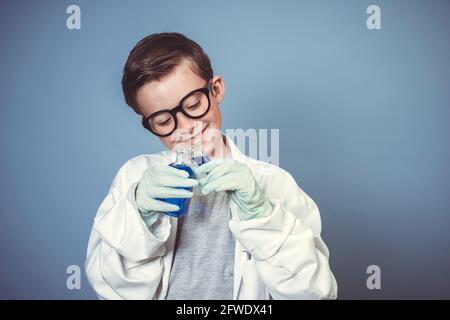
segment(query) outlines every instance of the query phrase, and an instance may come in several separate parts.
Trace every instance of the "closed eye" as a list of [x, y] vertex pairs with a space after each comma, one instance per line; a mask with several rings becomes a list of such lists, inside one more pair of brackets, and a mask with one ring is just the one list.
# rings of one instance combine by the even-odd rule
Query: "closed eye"
[[197, 103], [193, 105], [188, 107], [187, 109], [190, 110], [198, 108], [200, 104], [198, 101]]
[[163, 125], [167, 125], [171, 122], [171, 118], [168, 119], [162, 122], [159, 122], [158, 125], [165, 126]]

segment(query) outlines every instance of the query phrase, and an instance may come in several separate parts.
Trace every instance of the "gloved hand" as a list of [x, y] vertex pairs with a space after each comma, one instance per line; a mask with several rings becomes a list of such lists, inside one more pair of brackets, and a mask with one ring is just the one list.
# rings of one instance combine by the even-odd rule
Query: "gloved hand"
[[155, 199], [158, 198], [189, 198], [194, 194], [190, 191], [182, 189], [177, 189], [177, 187], [192, 187], [198, 185], [198, 181], [194, 179], [188, 179], [189, 175], [188, 172], [171, 167], [167, 165], [154, 165], [145, 171], [137, 186], [135, 194], [136, 204], [138, 209], [147, 225], [150, 226], [157, 218], [157, 213], [175, 211], [179, 210], [178, 206]]
[[241, 219], [246, 220], [262, 215], [269, 215], [272, 211], [272, 206], [268, 199], [260, 188], [253, 175], [250, 169], [245, 163], [229, 159], [215, 159], [195, 169], [194, 172], [197, 176], [207, 173], [207, 177], [202, 177], [198, 179], [202, 188], [202, 193], [207, 194], [212, 191], [218, 192], [221, 191], [232, 191], [231, 196], [231, 200], [235, 202], [239, 208], [239, 215]]

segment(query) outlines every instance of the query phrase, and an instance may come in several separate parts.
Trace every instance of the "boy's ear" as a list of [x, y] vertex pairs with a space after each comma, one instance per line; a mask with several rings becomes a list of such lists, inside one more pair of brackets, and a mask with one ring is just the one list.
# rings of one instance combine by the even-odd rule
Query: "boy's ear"
[[221, 102], [224, 96], [225, 91], [225, 87], [223, 78], [220, 76], [217, 75], [213, 77], [211, 81], [211, 93], [212, 95], [217, 101], [219, 103]]

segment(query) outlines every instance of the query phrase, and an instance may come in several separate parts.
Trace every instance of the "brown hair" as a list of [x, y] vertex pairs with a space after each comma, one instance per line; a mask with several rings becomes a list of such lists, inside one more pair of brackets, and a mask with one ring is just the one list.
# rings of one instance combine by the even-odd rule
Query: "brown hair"
[[163, 33], [156, 33], [148, 36], [139, 41], [131, 51], [129, 55], [123, 70], [122, 83], [122, 88], [126, 103], [138, 114], [141, 114], [138, 108], [136, 100], [136, 94], [139, 88], [145, 84], [152, 81], [158, 81], [172, 71], [185, 57], [190, 62], [193, 72], [206, 81], [213, 77], [213, 70], [209, 59], [201, 47], [194, 41], [179, 33], [173, 32], [165, 32]]

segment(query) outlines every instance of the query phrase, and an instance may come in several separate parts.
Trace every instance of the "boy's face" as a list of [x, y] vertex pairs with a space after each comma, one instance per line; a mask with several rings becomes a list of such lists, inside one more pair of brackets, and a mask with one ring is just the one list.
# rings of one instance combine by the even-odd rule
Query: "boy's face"
[[[222, 138], [219, 139], [220, 131], [222, 120], [221, 113], [218, 107], [224, 96], [224, 84], [223, 79], [219, 76], [214, 76], [211, 82], [211, 89], [209, 94], [210, 102], [210, 108], [207, 114], [199, 119], [191, 119], [179, 111], [176, 116], [178, 124], [177, 129], [170, 135], [166, 137], [159, 137], [161, 141], [167, 148], [171, 150], [179, 148], [185, 148], [195, 144], [197, 149], [201, 148], [204, 154], [210, 155], [217, 146], [218, 141], [222, 142]], [[139, 88], [136, 95], [137, 104], [143, 116], [146, 117], [160, 110], [171, 109], [175, 107], [180, 103], [181, 99], [194, 90], [205, 87], [208, 83], [192, 71], [188, 60], [183, 60], [170, 74], [158, 81], [154, 81], [146, 84]]]

